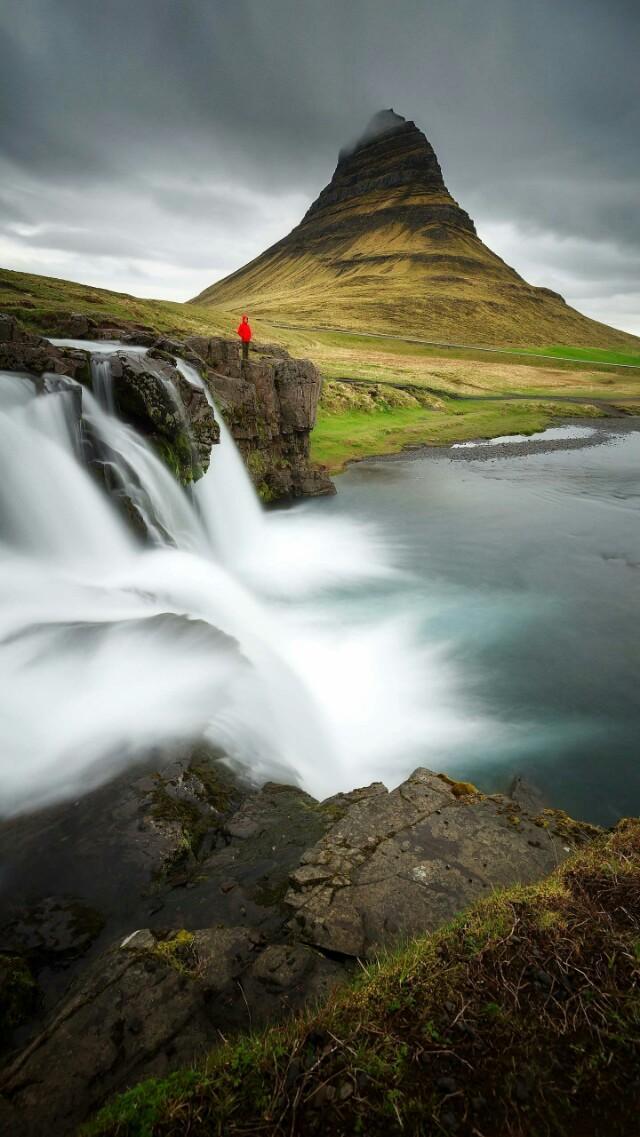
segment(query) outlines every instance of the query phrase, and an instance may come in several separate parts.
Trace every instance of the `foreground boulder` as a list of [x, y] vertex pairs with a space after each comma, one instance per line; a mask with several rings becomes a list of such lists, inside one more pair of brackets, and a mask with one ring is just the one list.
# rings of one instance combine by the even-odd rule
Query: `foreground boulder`
[[344, 814], [314, 847], [304, 852], [300, 866], [293, 874], [285, 902], [294, 913], [291, 926], [296, 936], [326, 951], [359, 957], [374, 955], [388, 944], [436, 929], [470, 904], [499, 887], [518, 882], [527, 883], [547, 874], [577, 847], [597, 833], [596, 827], [575, 824], [552, 810], [533, 818], [503, 795], [485, 796], [468, 783], [457, 783], [424, 769], [417, 769], [408, 780], [389, 794], [381, 784], [334, 799], [330, 805]]
[[189, 1137], [193, 1134], [275, 1137], [359, 1137], [499, 1137], [637, 1137], [640, 1084], [640, 1038], [638, 1020], [638, 937], [640, 933], [640, 820], [628, 819], [591, 843], [540, 883], [496, 892], [433, 935], [420, 938], [385, 956], [335, 997], [286, 1026], [224, 1042], [194, 1068], [184, 1069], [168, 1080], [145, 1082], [109, 1105], [91, 1127], [92, 1137]]
[[5, 1001], [10, 1013], [4, 1074], [0, 1075], [0, 1119], [16, 1137], [64, 1137], [109, 1095], [150, 1074], [159, 1076], [198, 1059], [232, 1032], [276, 1021], [344, 984], [360, 968], [357, 960], [439, 927], [472, 901], [492, 894], [497, 886], [537, 880], [599, 832], [550, 809], [533, 816], [506, 796], [484, 796], [473, 787], [421, 768], [391, 793], [379, 783], [319, 803], [295, 786], [268, 783], [259, 789], [230, 772], [215, 753], [199, 745], [136, 776], [127, 775], [81, 799], [0, 825], [0, 854], [9, 867], [0, 944], [8, 986]]

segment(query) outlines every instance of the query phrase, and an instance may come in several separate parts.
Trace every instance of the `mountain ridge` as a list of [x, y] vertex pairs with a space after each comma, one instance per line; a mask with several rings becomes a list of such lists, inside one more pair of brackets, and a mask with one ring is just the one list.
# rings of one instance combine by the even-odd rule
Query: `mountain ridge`
[[330, 325], [347, 330], [414, 333], [433, 339], [454, 339], [483, 344], [534, 344], [619, 345], [639, 342], [635, 336], [592, 320], [571, 308], [557, 292], [530, 284], [479, 239], [473, 220], [448, 191], [435, 151], [417, 125], [390, 110], [377, 113], [354, 145], [341, 149], [333, 176], [291, 232], [246, 265], [204, 290], [190, 302], [222, 308], [246, 308], [262, 319], [282, 319], [301, 326]]

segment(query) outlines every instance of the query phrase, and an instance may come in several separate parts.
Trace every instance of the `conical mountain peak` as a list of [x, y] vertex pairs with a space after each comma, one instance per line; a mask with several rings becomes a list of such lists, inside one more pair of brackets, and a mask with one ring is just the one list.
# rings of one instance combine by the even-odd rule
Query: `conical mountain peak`
[[352, 154], [356, 150], [372, 141], [376, 140], [389, 133], [396, 131], [404, 126], [413, 124], [407, 124], [407, 120], [403, 116], [396, 113], [393, 108], [379, 110], [372, 116], [364, 130], [351, 145], [345, 146], [340, 152], [340, 156]]
[[[358, 212], [361, 208], [376, 213], [381, 209], [402, 209], [409, 221], [408, 209], [412, 206], [422, 206], [422, 221], [429, 223], [423, 207], [429, 206], [432, 210], [431, 219], [435, 221], [444, 208], [449, 222], [474, 232], [473, 224], [467, 214], [460, 210], [447, 191], [435, 152], [423, 133], [414, 122], [407, 120], [390, 109], [377, 112], [355, 144], [340, 151], [338, 162], [331, 181], [307, 212], [302, 224], [338, 204], [342, 213], [347, 205]], [[415, 213], [410, 224], [417, 218]]]
[[448, 192], [435, 151], [418, 125], [389, 108], [376, 113], [356, 140], [340, 151], [333, 175], [300, 222], [287, 236], [230, 276], [205, 290], [195, 301], [300, 326], [417, 335], [427, 339], [481, 344], [598, 343], [612, 332], [571, 309], [558, 294], [530, 285], [478, 238], [473, 221]]

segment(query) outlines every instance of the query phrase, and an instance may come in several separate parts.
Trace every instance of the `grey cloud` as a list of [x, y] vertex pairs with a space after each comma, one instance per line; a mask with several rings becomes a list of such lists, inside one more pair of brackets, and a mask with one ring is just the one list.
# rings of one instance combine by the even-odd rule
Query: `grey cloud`
[[[555, 236], [559, 253], [567, 235], [625, 250], [640, 246], [640, 212], [636, 207], [640, 177], [640, 70], [637, 66], [640, 7], [628, 0], [541, 0], [533, 5], [514, 0], [395, 0], [233, 0], [113, 0], [100, 4], [77, 0], [25, 0], [0, 12], [0, 150], [15, 182], [39, 183], [43, 191], [17, 200], [27, 222], [50, 227], [63, 222], [54, 199], [76, 190], [74, 224], [95, 233], [77, 253], [89, 256], [110, 245], [117, 255], [139, 258], [142, 240], [146, 259], [173, 257], [174, 265], [199, 267], [207, 256], [212, 275], [235, 268], [293, 225], [304, 208], [331, 176], [339, 148], [361, 133], [370, 114], [388, 105], [417, 122], [437, 150], [449, 188], [480, 225], [509, 221], [518, 231], [519, 271], [536, 263], [539, 233]], [[594, 269], [567, 260], [564, 272], [578, 276]], [[175, 239], [166, 233], [167, 218], [176, 229]], [[282, 196], [291, 194], [291, 206], [283, 209]], [[105, 236], [99, 235], [98, 199]], [[147, 222], [139, 220], [150, 202]]]

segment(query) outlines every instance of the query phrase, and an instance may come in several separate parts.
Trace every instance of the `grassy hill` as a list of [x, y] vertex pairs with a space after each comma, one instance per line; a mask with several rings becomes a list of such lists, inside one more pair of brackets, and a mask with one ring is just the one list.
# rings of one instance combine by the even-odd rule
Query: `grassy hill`
[[[279, 343], [294, 355], [313, 359], [325, 378], [317, 425], [312, 436], [312, 457], [336, 474], [351, 459], [401, 451], [406, 445], [441, 444], [468, 438], [489, 437], [514, 432], [529, 433], [568, 416], [601, 414], [603, 403], [637, 414], [640, 403], [640, 351], [581, 347], [554, 344], [491, 352], [464, 348], [444, 348], [397, 337], [284, 327], [278, 322], [255, 319], [252, 325], [257, 342]], [[160, 334], [234, 335], [239, 310], [224, 312], [216, 308], [139, 298], [60, 279], [0, 269], [0, 310], [15, 314], [30, 331], [54, 335], [58, 321], [73, 312], [89, 316], [104, 327], [149, 328]], [[559, 399], [575, 397], [593, 400], [591, 405], [560, 403]], [[530, 395], [532, 402], [513, 401], [513, 396]]]
[[203, 291], [193, 302], [221, 312], [247, 310], [254, 317], [302, 327], [392, 333], [467, 344], [490, 345], [562, 344], [640, 350], [639, 338], [590, 319], [568, 306], [559, 294], [529, 284], [478, 238], [473, 222], [447, 191], [434, 150], [414, 124], [391, 112], [381, 112], [354, 150], [341, 153], [334, 175], [295, 230], [244, 267]]

